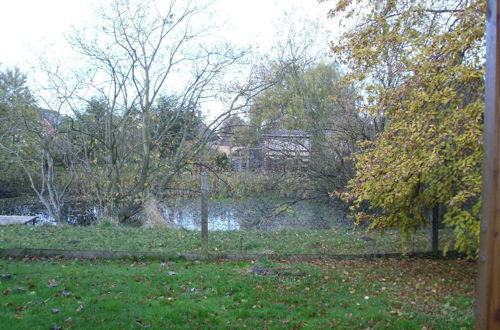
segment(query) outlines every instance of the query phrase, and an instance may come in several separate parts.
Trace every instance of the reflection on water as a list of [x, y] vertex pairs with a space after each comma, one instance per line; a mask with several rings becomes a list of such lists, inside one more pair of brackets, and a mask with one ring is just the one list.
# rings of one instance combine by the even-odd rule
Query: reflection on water
[[[37, 215], [37, 224], [45, 224], [47, 223], [56, 224], [53, 218], [48, 213], [42, 204], [35, 200], [31, 200], [16, 198], [11, 199], [0, 199], [0, 214], [5, 215]], [[75, 225], [89, 225], [94, 223], [99, 215], [97, 207], [80, 201], [72, 201], [64, 207], [64, 212], [66, 216], [66, 222]]]
[[[281, 229], [328, 229], [334, 224], [342, 222], [344, 218], [343, 213], [330, 205], [309, 201], [302, 201], [296, 202], [285, 200], [237, 199], [233, 200], [210, 200], [208, 204], [209, 208], [209, 231], [253, 230], [270, 231]], [[200, 230], [200, 203], [198, 199], [184, 199], [170, 200], [158, 205], [166, 223], [178, 228], [184, 228], [188, 230]], [[53, 220], [39, 203], [31, 201], [0, 200], [0, 214], [31, 215], [37, 215], [40, 223], [53, 223]], [[98, 216], [98, 208], [81, 202], [68, 203], [66, 210], [67, 222], [78, 225], [87, 225], [95, 223]]]
[[[213, 231], [218, 230], [222, 231], [233, 230], [257, 230], [270, 231], [284, 228], [291, 229], [327, 229], [342, 219], [338, 211], [328, 205], [307, 201], [302, 201], [295, 203], [284, 200], [241, 199], [228, 201], [209, 201], [209, 230]], [[199, 201], [192, 199], [180, 199], [166, 205], [163, 210], [164, 218], [180, 227], [190, 230], [200, 230], [200, 216]]]

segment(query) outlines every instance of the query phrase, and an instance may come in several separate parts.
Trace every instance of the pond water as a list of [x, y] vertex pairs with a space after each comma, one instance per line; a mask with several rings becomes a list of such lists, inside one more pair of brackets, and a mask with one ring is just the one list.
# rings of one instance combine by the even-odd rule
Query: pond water
[[[245, 199], [209, 200], [209, 231], [252, 230], [271, 231], [281, 229], [328, 229], [332, 226], [346, 221], [344, 214], [340, 208], [322, 203], [310, 201], [275, 200], [265, 199], [249, 198]], [[200, 200], [193, 198], [170, 200], [158, 203], [158, 208], [166, 225], [189, 230], [200, 230]], [[40, 203], [24, 199], [0, 199], [0, 214], [7, 215], [37, 215], [40, 223], [54, 223], [52, 219]], [[73, 201], [68, 203], [66, 210], [67, 222], [77, 225], [89, 225], [94, 223], [99, 215], [97, 207], [81, 202]]]

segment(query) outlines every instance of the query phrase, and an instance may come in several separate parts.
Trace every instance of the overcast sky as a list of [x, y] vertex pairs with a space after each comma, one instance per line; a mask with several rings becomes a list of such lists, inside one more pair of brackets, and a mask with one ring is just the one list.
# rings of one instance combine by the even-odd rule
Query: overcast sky
[[[24, 71], [29, 71], [29, 65], [34, 63], [39, 55], [46, 55], [63, 54], [69, 49], [63, 35], [69, 32], [71, 26], [80, 27], [92, 22], [94, 9], [97, 5], [106, 0], [2, 0], [0, 7], [0, 25], [2, 49], [0, 53], [0, 62], [5, 66], [19, 65]], [[293, 12], [296, 17], [307, 17], [328, 23], [326, 17], [327, 5], [321, 4], [314, 0], [216, 0], [214, 11], [218, 17], [216, 19], [218, 23], [226, 23], [225, 37], [232, 41], [243, 45], [247, 43], [259, 43], [266, 46], [272, 43], [273, 31], [277, 30], [277, 24], [285, 9]]]
[[[42, 89], [43, 83], [36, 82], [38, 61], [41, 56], [46, 60], [64, 64], [69, 68], [72, 52], [65, 38], [72, 28], [80, 28], [86, 25], [93, 25], [96, 7], [108, 0], [0, 0], [0, 25], [2, 50], [0, 54], [0, 70], [6, 67], [19, 66], [22, 72], [27, 73], [29, 80]], [[327, 28], [332, 29], [333, 23], [325, 17], [331, 3], [319, 4], [317, 0], [214, 0], [211, 10], [214, 24], [225, 27], [218, 32], [220, 37], [237, 46], [243, 47], [251, 45], [259, 48], [263, 53], [274, 44], [277, 32], [284, 28], [283, 23], [283, 18], [285, 10], [292, 14], [293, 19], [299, 24], [300, 20], [308, 19], [319, 23], [325, 27], [324, 39], [320, 41], [320, 45], [327, 51], [327, 40], [331, 39]]]

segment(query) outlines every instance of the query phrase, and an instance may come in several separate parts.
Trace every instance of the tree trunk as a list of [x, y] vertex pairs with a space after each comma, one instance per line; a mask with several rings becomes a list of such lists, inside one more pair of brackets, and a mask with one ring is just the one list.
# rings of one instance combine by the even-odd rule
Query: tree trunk
[[439, 254], [439, 205], [435, 205], [430, 212], [430, 221], [431, 227], [430, 225], [431, 241], [431, 252], [436, 256], [440, 255]]

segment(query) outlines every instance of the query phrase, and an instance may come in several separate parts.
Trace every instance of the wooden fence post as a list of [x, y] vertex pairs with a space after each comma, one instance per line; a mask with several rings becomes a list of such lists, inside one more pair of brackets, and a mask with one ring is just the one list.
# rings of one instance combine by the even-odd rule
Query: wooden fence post
[[499, 180], [500, 168], [500, 129], [500, 72], [499, 29], [498, 20], [500, 0], [487, 0], [486, 43], [486, 75], [485, 98], [484, 133], [484, 152], [482, 204], [482, 215], [480, 233], [480, 247], [478, 264], [479, 272], [476, 294], [476, 329], [500, 329], [500, 194], [500, 184]]
[[206, 172], [202, 172], [200, 176], [201, 196], [201, 239], [202, 253], [208, 256], [208, 200], [207, 202], [208, 194], [208, 177]]

